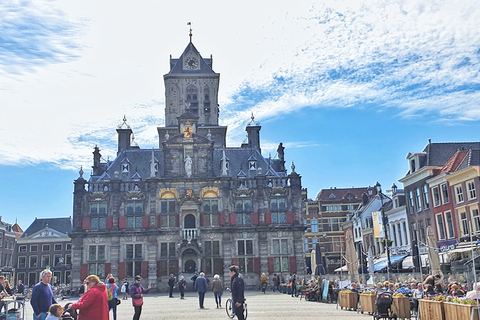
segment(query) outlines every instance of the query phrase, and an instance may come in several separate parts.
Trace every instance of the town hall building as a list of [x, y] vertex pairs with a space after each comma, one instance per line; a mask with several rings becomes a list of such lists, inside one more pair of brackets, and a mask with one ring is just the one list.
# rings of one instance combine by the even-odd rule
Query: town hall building
[[141, 149], [132, 139], [133, 131], [126, 120], [116, 129], [118, 136], [118, 151], [115, 160], [103, 162], [100, 147], [95, 146], [93, 154], [93, 170], [90, 178], [84, 178], [82, 169], [78, 179], [74, 181], [73, 230], [70, 234], [72, 241], [72, 276], [76, 286], [89, 274], [97, 274], [102, 280], [108, 272], [120, 279], [141, 275], [145, 281], [164, 291], [169, 274], [184, 275], [187, 280], [196, 272], [204, 271], [209, 278], [216, 274], [229, 279], [228, 267], [232, 264], [238, 265], [248, 287], [257, 287], [261, 273], [276, 274], [305, 273], [304, 230], [302, 219], [302, 199], [301, 176], [296, 172], [293, 163], [288, 171], [285, 167], [284, 148], [280, 142], [276, 158], [264, 157], [261, 152], [260, 134], [261, 126], [252, 116], [246, 127], [247, 139], [238, 147], [226, 147], [227, 127], [219, 125], [219, 108], [218, 95], [220, 74], [213, 71], [213, 58], [203, 58], [194, 45], [190, 36], [190, 41], [179, 59], [170, 58], [170, 71], [164, 76], [165, 88], [165, 127], [158, 127], [158, 148]]

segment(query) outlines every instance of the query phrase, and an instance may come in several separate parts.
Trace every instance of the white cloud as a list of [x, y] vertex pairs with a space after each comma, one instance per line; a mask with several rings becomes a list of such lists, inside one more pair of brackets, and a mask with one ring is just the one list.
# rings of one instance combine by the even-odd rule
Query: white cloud
[[[437, 1], [353, 1], [299, 2], [294, 5], [286, 1], [245, 1], [233, 13], [230, 3], [219, 1], [196, 2], [185, 1], [186, 11], [154, 0], [136, 3], [108, 1], [81, 1], [65, 0], [27, 9], [12, 1], [14, 9], [2, 14], [9, 16], [9, 24], [0, 25], [0, 31], [16, 31], [16, 22], [32, 21], [38, 16], [43, 23], [36, 27], [40, 36], [32, 36], [38, 55], [33, 64], [24, 54], [5, 48], [0, 53], [0, 99], [2, 106], [0, 131], [5, 141], [0, 144], [1, 163], [28, 163], [51, 162], [63, 167], [76, 167], [90, 162], [92, 147], [98, 143], [104, 154], [114, 156], [116, 152], [116, 128], [125, 113], [141, 147], [157, 147], [156, 127], [163, 124], [163, 106], [164, 92], [162, 75], [168, 72], [168, 56], [179, 57], [188, 42], [187, 20], [193, 22], [194, 43], [204, 57], [214, 55], [214, 70], [221, 73], [221, 124], [229, 126], [229, 141], [237, 142], [244, 139], [244, 126], [253, 110], [257, 121], [279, 117], [305, 107], [363, 107], [374, 104], [406, 117], [430, 115], [435, 119], [480, 120], [478, 89], [479, 84], [480, 10], [475, 2]], [[46, 53], [59, 53], [51, 58], [41, 57]], [[7, 65], [19, 61], [14, 70]]]

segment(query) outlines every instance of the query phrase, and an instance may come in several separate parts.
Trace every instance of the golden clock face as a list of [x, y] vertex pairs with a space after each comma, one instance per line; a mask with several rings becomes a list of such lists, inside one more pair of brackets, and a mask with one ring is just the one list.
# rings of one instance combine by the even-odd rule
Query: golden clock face
[[187, 57], [184, 62], [184, 64], [187, 69], [196, 69], [198, 67], [199, 63], [198, 59], [195, 57]]

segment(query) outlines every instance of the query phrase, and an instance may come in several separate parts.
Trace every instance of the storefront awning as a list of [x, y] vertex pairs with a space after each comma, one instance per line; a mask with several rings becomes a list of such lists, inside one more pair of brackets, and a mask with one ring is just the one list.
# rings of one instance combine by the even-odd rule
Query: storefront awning
[[[378, 272], [384, 269], [388, 266], [388, 258], [382, 258], [375, 261], [374, 262], [374, 272]], [[402, 261], [408, 256], [406, 255], [398, 255], [394, 256], [391, 256], [390, 259], [391, 264], [393, 265]], [[369, 272], [369, 268], [367, 268], [367, 272]]]

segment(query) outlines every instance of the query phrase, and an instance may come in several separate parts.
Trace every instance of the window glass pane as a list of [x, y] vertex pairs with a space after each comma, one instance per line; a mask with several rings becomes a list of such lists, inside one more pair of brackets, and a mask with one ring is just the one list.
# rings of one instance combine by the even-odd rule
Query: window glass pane
[[221, 242], [217, 241], [213, 241], [213, 254], [215, 255], [219, 255], [220, 253], [220, 248], [219, 243]]
[[99, 229], [105, 229], [106, 227], [106, 218], [99, 218]]
[[206, 256], [210, 256], [212, 253], [212, 241], [206, 241], [204, 242], [205, 250], [205, 254]]
[[244, 224], [247, 225], [251, 225], [251, 214], [249, 213], [245, 214], [244, 215]]
[[99, 215], [104, 216], [106, 215], [107, 208], [107, 204], [105, 203], [100, 203], [99, 206]]
[[176, 213], [176, 202], [174, 201], [169, 201], [168, 206], [169, 204], [169, 213], [172, 214]]
[[176, 225], [176, 219], [174, 215], [169, 215], [169, 227], [175, 227]]
[[288, 241], [285, 239], [284, 238], [281, 242], [282, 246], [282, 254], [288, 254]]
[[287, 257], [283, 257], [282, 259], [281, 257], [282, 263], [282, 272], [287, 272], [289, 269], [289, 261]]
[[279, 210], [285, 210], [286, 208], [286, 206], [285, 199], [278, 199], [278, 206]]
[[96, 265], [95, 263], [91, 263], [93, 264], [89, 264], [89, 274], [95, 275], [97, 274]]
[[237, 213], [236, 217], [237, 221], [237, 225], [243, 225], [243, 214], [239, 213]]
[[140, 261], [136, 261], [135, 263], [134, 261], [135, 271], [135, 275], [140, 275], [141, 273], [141, 263]]
[[286, 217], [286, 213], [284, 212], [279, 212], [278, 215], [278, 223], [282, 224], [287, 222]]
[[276, 239], [272, 241], [273, 254], [279, 254], [280, 252], [280, 244], [279, 240]]
[[95, 216], [93, 215], [97, 215], [97, 204], [95, 203], [91, 204], [90, 205], [90, 215]]
[[142, 215], [143, 213], [143, 208], [142, 203], [138, 202], [136, 202], [135, 205], [135, 214], [138, 215]]
[[161, 248], [160, 253], [161, 257], [165, 258], [166, 256], [167, 258], [168, 252], [167, 247], [167, 243], [161, 243]]
[[278, 205], [276, 199], [272, 199], [271, 202], [271, 210], [273, 211], [277, 211], [278, 209]]
[[279, 222], [278, 217], [278, 213], [276, 212], [272, 212], [271, 217], [273, 225], [274, 224], [278, 224]]
[[161, 213], [167, 213], [168, 211], [168, 206], [167, 201], [161, 201]]
[[247, 268], [246, 272], [249, 273], [253, 272], [254, 266], [254, 259], [252, 258], [248, 258], [246, 259], [247, 261]]
[[142, 216], [139, 216], [135, 217], [135, 228], [141, 228], [142, 226]]
[[135, 244], [135, 259], [141, 259], [142, 257], [142, 244]]
[[134, 215], [134, 203], [132, 202], [128, 202], [127, 205], [127, 215]]
[[98, 260], [105, 260], [105, 246], [103, 245], [99, 245], [98, 248]]
[[280, 270], [280, 258], [275, 258], [273, 259], [274, 263], [274, 270], [275, 272], [279, 272]]
[[205, 212], [210, 212], [210, 205], [209, 201], [205, 201], [204, 203], [203, 210]]
[[237, 200], [236, 202], [236, 206], [235, 207], [237, 212], [239, 212], [243, 211], [243, 202], [241, 200]]
[[240, 258], [239, 260], [238, 258], [240, 273], [245, 273], [245, 258]]
[[89, 246], [89, 260], [97, 260], [96, 257], [96, 246]]
[[246, 199], [244, 201], [244, 210], [247, 211], [252, 211], [252, 205], [251, 200], [247, 199]]
[[127, 217], [127, 228], [133, 229], [134, 227], [134, 217]]
[[98, 229], [98, 218], [91, 218], [90, 221], [90, 228], [94, 230]]
[[246, 254], [253, 254], [253, 241], [251, 240], [246, 240]]
[[238, 248], [238, 254], [241, 255], [245, 255], [245, 252], [244, 241], [239, 241], [237, 242]]
[[214, 214], [212, 215], [211, 216], [211, 224], [215, 226], [219, 225], [218, 224], [218, 214]]
[[169, 255], [170, 257], [174, 257], [176, 256], [175, 247], [175, 242], [170, 242], [169, 245]]
[[211, 200], [211, 212], [213, 213], [217, 213], [218, 211], [218, 201], [216, 200]]

